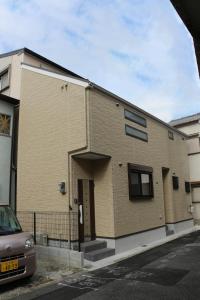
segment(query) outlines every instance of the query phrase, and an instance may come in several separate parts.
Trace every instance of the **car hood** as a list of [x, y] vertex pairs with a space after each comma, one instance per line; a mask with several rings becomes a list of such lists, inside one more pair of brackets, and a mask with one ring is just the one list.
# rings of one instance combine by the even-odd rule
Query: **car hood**
[[18, 233], [7, 235], [1, 235], [0, 238], [0, 257], [4, 257], [16, 255], [23, 254], [29, 250], [25, 249], [25, 244], [26, 240], [31, 238], [32, 236], [28, 233], [21, 232], [23, 233]]

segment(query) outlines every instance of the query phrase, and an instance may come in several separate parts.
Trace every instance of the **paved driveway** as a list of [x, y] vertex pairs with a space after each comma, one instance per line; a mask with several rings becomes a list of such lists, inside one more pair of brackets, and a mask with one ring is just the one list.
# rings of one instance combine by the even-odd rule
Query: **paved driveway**
[[20, 299], [65, 300], [75, 299], [86, 300], [122, 299], [147, 300], [155, 300], [159, 299], [172, 300], [200, 299], [200, 231], [188, 235], [136, 256], [127, 259], [110, 266], [91, 272], [83, 274], [75, 278], [66, 278], [50, 288], [48, 291], [43, 290], [38, 296], [31, 295]]

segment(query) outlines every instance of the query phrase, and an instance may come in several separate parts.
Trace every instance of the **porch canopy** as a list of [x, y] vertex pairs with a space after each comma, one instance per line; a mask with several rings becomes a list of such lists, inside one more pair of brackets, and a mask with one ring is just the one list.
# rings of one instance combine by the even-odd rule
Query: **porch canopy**
[[86, 153], [82, 153], [76, 154], [71, 157], [76, 158], [77, 158], [89, 160], [96, 160], [110, 158], [110, 156], [109, 155], [99, 154], [101, 153], [89, 152], [84, 152]]

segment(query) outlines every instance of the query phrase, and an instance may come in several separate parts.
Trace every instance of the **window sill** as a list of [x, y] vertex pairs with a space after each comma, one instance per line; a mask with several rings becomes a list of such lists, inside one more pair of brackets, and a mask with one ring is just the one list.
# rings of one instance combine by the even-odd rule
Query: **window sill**
[[138, 200], [150, 200], [154, 198], [154, 196], [152, 195], [148, 195], [150, 196], [133, 196], [129, 197], [130, 202], [131, 201]]
[[11, 138], [11, 135], [7, 135], [2, 133], [0, 133], [0, 137], [4, 137]]

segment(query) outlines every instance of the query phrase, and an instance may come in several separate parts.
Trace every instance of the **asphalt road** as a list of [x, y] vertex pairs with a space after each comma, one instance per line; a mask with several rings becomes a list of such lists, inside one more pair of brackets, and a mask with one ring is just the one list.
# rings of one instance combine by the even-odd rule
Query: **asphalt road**
[[86, 273], [74, 278], [67, 278], [48, 290], [38, 291], [38, 296], [33, 295], [28, 298], [24, 297], [19, 299], [50, 300], [68, 300], [72, 299], [87, 300], [108, 300], [116, 299], [153, 300], [161, 299], [164, 300], [187, 300], [191, 299], [200, 300], [200, 231], [193, 233], [153, 249], [142, 254], [129, 258], [110, 266], [91, 272]]

